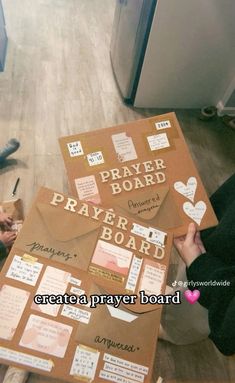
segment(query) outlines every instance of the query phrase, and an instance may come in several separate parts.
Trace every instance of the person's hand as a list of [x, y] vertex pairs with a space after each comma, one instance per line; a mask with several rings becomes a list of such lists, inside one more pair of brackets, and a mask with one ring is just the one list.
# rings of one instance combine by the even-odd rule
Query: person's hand
[[13, 221], [12, 217], [9, 214], [1, 212], [0, 215], [0, 224], [4, 225], [5, 229], [9, 230], [11, 228]]
[[12, 231], [4, 231], [6, 232], [1, 232], [0, 235], [0, 240], [5, 246], [6, 247], [11, 247], [13, 244], [15, 240], [17, 235], [16, 232]]
[[190, 223], [188, 227], [188, 231], [186, 235], [187, 236], [179, 237], [174, 239], [174, 244], [178, 251], [181, 257], [188, 267], [189, 267], [192, 262], [200, 255], [206, 251], [200, 237], [200, 233], [198, 232], [194, 223]]

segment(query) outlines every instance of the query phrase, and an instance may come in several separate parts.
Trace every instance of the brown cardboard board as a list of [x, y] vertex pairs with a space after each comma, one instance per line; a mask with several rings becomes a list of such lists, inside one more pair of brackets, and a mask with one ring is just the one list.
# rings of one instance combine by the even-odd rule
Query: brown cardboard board
[[[0, 299], [3, 309], [1, 313], [0, 330], [0, 363], [8, 364], [51, 377], [71, 382], [103, 382], [114, 379], [124, 383], [130, 383], [134, 380], [145, 383], [150, 382], [162, 307], [161, 305], [141, 304], [137, 297], [136, 304], [122, 304], [116, 309], [106, 304], [99, 305], [95, 308], [90, 308], [91, 295], [110, 295], [120, 294], [128, 296], [138, 295], [140, 290], [145, 290], [146, 294], [164, 294], [169, 257], [172, 241], [172, 234], [162, 232], [119, 214], [45, 188], [41, 188], [2, 270], [0, 277]], [[66, 294], [84, 295], [88, 297], [88, 305], [36, 305], [33, 301], [34, 296], [40, 294]], [[113, 260], [106, 255], [108, 250], [112, 252]], [[105, 258], [107, 263], [101, 264]]]
[[170, 230], [177, 236], [185, 234], [189, 223], [194, 221], [200, 230], [217, 225], [217, 220], [197, 170], [190, 154], [177, 119], [174, 113], [169, 113], [113, 127], [65, 137], [59, 139], [61, 149], [67, 172], [72, 194], [84, 200], [100, 204], [108, 208], [114, 208], [118, 211], [139, 219], [143, 222]]

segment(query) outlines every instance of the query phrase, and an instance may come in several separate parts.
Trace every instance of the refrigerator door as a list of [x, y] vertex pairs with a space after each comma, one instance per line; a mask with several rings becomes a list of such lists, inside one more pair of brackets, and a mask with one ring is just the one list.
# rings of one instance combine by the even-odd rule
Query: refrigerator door
[[1, 0], [0, 1], [0, 71], [3, 71], [5, 62], [6, 51], [7, 47], [7, 37], [5, 27], [5, 20], [2, 5]]
[[117, 0], [112, 33], [111, 46], [111, 53], [110, 51], [112, 65], [115, 77], [121, 93], [126, 103], [133, 103], [134, 97], [138, 83], [139, 74], [141, 70], [150, 30], [156, 4], [157, 0]]

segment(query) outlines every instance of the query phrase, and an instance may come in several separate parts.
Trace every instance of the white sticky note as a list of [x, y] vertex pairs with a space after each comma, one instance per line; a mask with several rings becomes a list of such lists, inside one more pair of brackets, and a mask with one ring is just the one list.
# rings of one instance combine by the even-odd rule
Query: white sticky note
[[155, 123], [155, 125], [157, 130], [161, 130], [171, 128], [171, 124], [169, 120], [164, 120], [166, 121], [162, 121]]
[[105, 162], [104, 159], [103, 155], [101, 151], [96, 151], [98, 152], [94, 152], [87, 155], [87, 158], [89, 166], [94, 166], [102, 164]]
[[62, 316], [75, 320], [82, 323], [88, 324], [90, 320], [91, 313], [89, 311], [83, 310], [77, 307], [69, 305], [64, 305], [62, 310], [61, 313]]
[[133, 291], [135, 291], [139, 275], [143, 259], [138, 257], [134, 256], [132, 261], [128, 277], [125, 289], [128, 290], [135, 292]]
[[158, 150], [168, 147], [170, 147], [170, 144], [166, 133], [162, 133], [160, 134], [149, 136], [147, 138], [149, 145], [151, 151]]
[[82, 345], [78, 345], [75, 353], [70, 372], [70, 375], [72, 375], [85, 381], [90, 382], [94, 380], [95, 375], [98, 362], [100, 354], [101, 353], [96, 350]]
[[16, 255], [15, 255], [7, 272], [6, 277], [13, 279], [32, 286], [35, 286], [43, 266], [43, 264], [38, 262], [32, 263], [23, 260], [20, 256]]
[[132, 138], [127, 136], [126, 132], [116, 134], [112, 135], [112, 139], [115, 150], [119, 161], [122, 162], [130, 161], [136, 159], [137, 159], [137, 155], [133, 142]]
[[84, 155], [83, 149], [80, 141], [75, 141], [73, 142], [67, 143], [68, 150], [70, 155], [70, 157], [74, 157]]

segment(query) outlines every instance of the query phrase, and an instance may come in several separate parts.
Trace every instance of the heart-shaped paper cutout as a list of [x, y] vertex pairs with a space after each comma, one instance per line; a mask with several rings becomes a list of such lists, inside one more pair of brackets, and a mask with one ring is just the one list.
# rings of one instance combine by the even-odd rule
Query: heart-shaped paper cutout
[[194, 202], [194, 198], [197, 186], [197, 181], [195, 177], [190, 177], [188, 180], [186, 186], [183, 182], [179, 181], [175, 182], [174, 185], [174, 189], [179, 193], [183, 195], [187, 198], [193, 202]]
[[200, 292], [199, 290], [195, 290], [191, 291], [192, 290], [186, 290], [184, 293], [184, 295], [186, 299], [190, 304], [194, 304], [198, 300], [200, 296]]
[[200, 201], [194, 205], [190, 202], [185, 202], [183, 205], [183, 209], [186, 214], [199, 225], [200, 225], [202, 219], [206, 211], [207, 207], [205, 203], [206, 202]]

